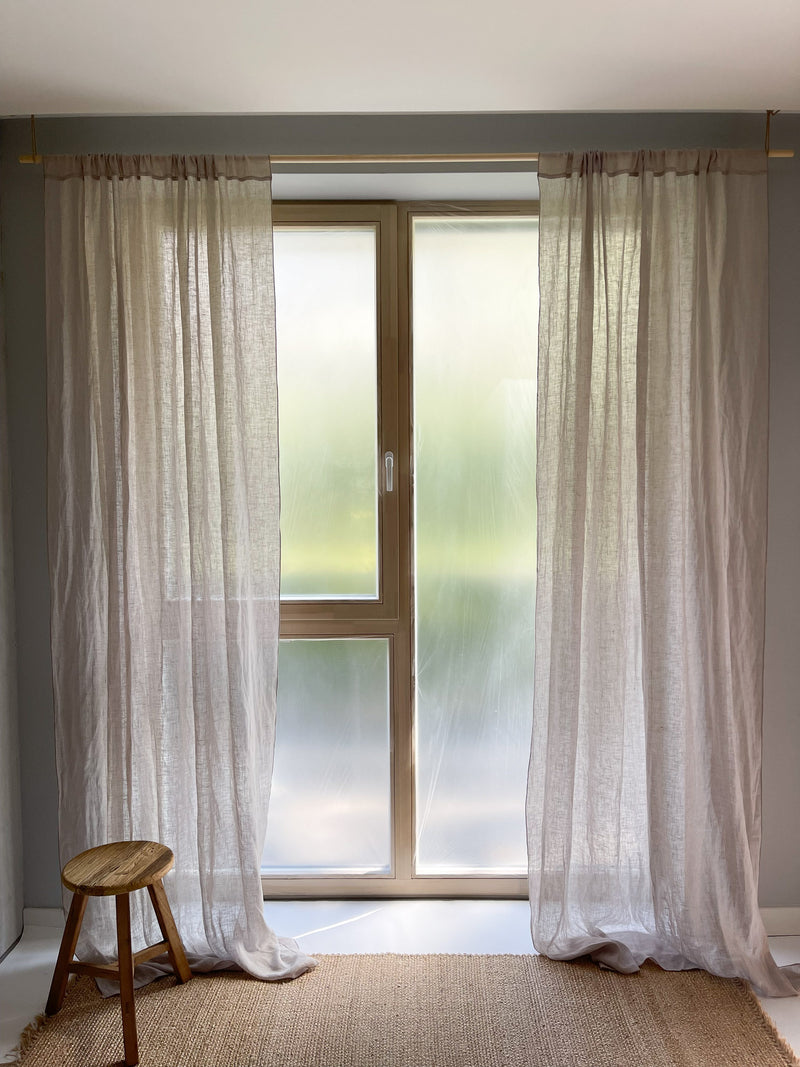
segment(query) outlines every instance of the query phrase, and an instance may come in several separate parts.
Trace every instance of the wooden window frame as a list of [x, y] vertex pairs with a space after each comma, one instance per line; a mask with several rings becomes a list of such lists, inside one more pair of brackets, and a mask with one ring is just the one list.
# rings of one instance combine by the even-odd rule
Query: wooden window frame
[[413, 344], [411, 310], [411, 246], [413, 219], [418, 216], [513, 215], [538, 216], [537, 201], [390, 202], [386, 201], [283, 201], [273, 204], [273, 223], [278, 226], [314, 226], [327, 223], [375, 225], [377, 229], [378, 307], [378, 430], [379, 458], [388, 450], [394, 453], [394, 492], [388, 495], [381, 484], [379, 518], [380, 579], [378, 600], [281, 601], [281, 638], [387, 638], [389, 642], [392, 829], [390, 874], [261, 876], [265, 899], [487, 898], [527, 899], [527, 877], [485, 874], [436, 876], [414, 874], [413, 850], [416, 830], [413, 731], [414, 669], [413, 620], [414, 615], [413, 530], [413, 469], [412, 380]]

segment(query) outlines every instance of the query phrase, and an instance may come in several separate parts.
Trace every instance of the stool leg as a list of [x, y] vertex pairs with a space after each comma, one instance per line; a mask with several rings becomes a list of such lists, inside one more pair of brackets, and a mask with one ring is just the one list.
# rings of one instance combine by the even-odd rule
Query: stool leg
[[173, 969], [180, 983], [185, 983], [192, 977], [177, 928], [173, 918], [166, 894], [160, 879], [147, 887], [162, 934], [168, 945], [168, 952]]
[[125, 893], [116, 896], [116, 908], [121, 1007], [122, 1015], [125, 1061], [126, 1067], [135, 1067], [139, 1061], [133, 982], [134, 968], [131, 939], [129, 894]]
[[69, 911], [45, 1010], [47, 1015], [52, 1015], [59, 1011], [63, 1003], [69, 974], [69, 967], [73, 959], [86, 906], [89, 898], [81, 893], [74, 893]]

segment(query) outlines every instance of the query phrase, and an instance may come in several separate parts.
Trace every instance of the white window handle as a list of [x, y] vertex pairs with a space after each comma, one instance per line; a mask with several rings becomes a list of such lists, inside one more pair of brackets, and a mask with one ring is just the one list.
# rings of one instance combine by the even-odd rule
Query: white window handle
[[392, 493], [393, 491], [394, 457], [392, 451], [387, 451], [384, 455], [385, 479], [385, 486], [386, 492]]

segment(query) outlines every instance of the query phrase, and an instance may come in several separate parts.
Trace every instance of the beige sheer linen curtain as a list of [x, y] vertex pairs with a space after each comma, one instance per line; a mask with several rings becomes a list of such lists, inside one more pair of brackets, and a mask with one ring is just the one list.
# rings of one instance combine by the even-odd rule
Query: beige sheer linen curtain
[[538, 567], [534, 722], [527, 811], [533, 939], [538, 952], [564, 960], [590, 953], [599, 963], [630, 972], [649, 957], [668, 969], [702, 967], [718, 975], [744, 977], [765, 995], [787, 995], [795, 991], [772, 961], [757, 906], [768, 428], [767, 209], [766, 156], [753, 152], [671, 151], [541, 156], [539, 400], [538, 417]]
[[[198, 970], [235, 965], [260, 978], [291, 978], [315, 965], [292, 941], [277, 938], [264, 922], [259, 862], [265, 835], [274, 742], [279, 598], [279, 491], [270, 176], [267, 160], [225, 157], [91, 157], [52, 157], [45, 161], [48, 357], [48, 513], [61, 860], [111, 839], [156, 839], [174, 850], [177, 866], [164, 882], [191, 965]], [[77, 953], [86, 960], [116, 955], [114, 916], [108, 900], [91, 901]], [[134, 948], [160, 938], [146, 894], [133, 895]], [[137, 968], [139, 981], [155, 972]]]

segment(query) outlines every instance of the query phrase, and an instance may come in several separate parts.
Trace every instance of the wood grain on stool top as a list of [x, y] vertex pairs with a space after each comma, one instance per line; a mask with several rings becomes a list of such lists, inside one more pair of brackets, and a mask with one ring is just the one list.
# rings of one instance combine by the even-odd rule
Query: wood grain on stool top
[[106, 844], [85, 851], [68, 862], [62, 872], [62, 882], [71, 891], [93, 896], [108, 896], [126, 893], [151, 885], [162, 878], [174, 865], [174, 855], [168, 847], [154, 841], [125, 841]]

